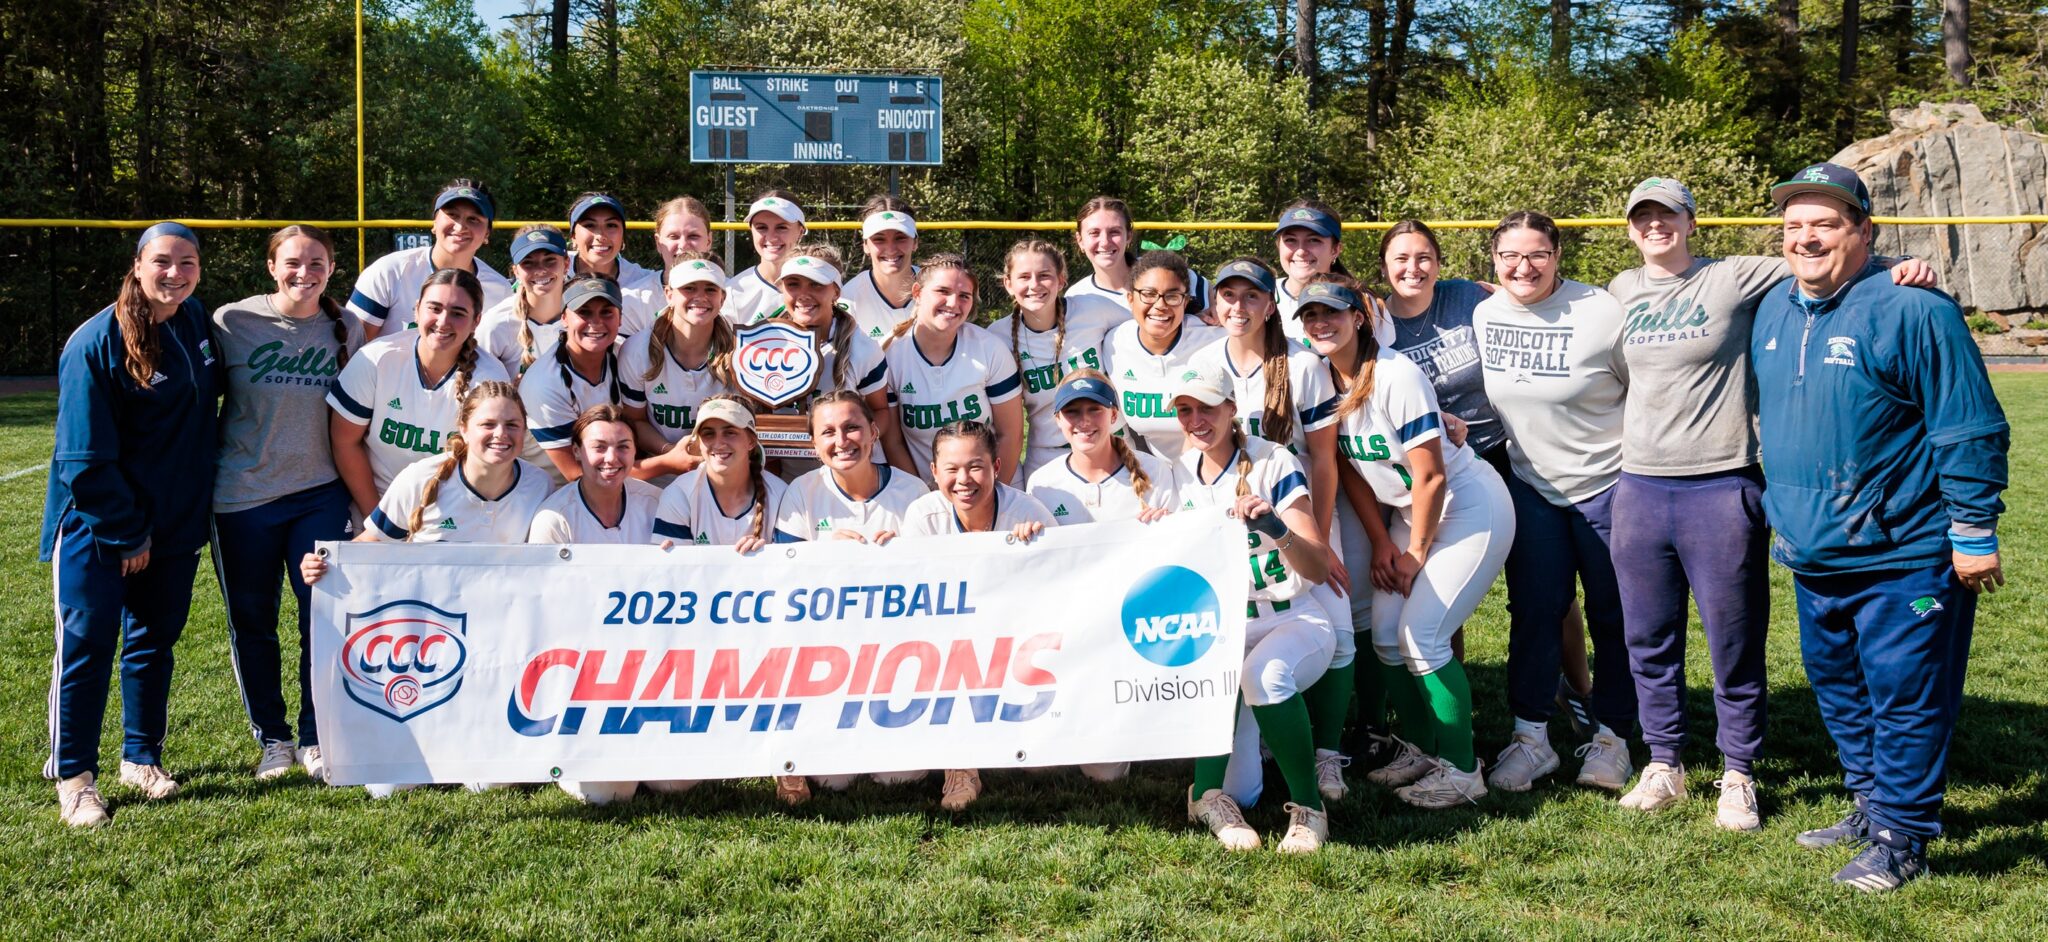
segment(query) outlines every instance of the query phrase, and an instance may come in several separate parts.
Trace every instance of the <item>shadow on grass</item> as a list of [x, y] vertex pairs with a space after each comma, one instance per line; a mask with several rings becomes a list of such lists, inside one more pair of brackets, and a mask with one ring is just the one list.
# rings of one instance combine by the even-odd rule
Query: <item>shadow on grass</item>
[[54, 426], [58, 399], [54, 392], [38, 392], [0, 397], [0, 428], [38, 428], [47, 429]]

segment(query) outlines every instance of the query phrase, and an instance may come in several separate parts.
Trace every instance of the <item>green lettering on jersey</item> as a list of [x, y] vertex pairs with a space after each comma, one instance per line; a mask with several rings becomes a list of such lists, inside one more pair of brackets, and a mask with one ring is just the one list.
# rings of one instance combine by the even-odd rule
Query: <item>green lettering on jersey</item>
[[1371, 435], [1369, 440], [1363, 436], [1340, 435], [1339, 439], [1341, 452], [1348, 458], [1359, 461], [1379, 461], [1386, 460], [1392, 455], [1384, 435]]
[[292, 376], [331, 377], [339, 373], [339, 364], [324, 348], [314, 347], [302, 349], [295, 356], [285, 357], [280, 355], [284, 345], [281, 341], [272, 341], [252, 350], [246, 365], [252, 371], [248, 382], [259, 383], [272, 373]]
[[441, 453], [440, 430], [428, 430], [412, 425], [385, 418], [379, 428], [378, 439], [381, 443], [397, 448], [428, 455]]
[[[983, 417], [982, 393], [969, 394], [964, 400], [932, 404], [920, 404], [902, 403], [900, 407], [904, 427], [918, 429], [936, 429], [953, 422], [979, 419]], [[906, 385], [904, 392], [911, 392]]]
[[663, 405], [649, 401], [646, 406], [651, 420], [658, 426], [677, 429], [688, 429], [692, 427], [691, 411], [689, 407], [676, 405]]
[[1127, 390], [1122, 392], [1123, 410], [1127, 418], [1171, 418], [1176, 414], [1162, 393], [1147, 393]]

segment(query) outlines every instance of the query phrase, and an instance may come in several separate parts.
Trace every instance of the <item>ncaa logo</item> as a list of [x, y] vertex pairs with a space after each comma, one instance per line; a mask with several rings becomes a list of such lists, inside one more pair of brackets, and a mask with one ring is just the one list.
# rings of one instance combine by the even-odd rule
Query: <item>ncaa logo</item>
[[1188, 568], [1164, 565], [1141, 576], [1128, 591], [1121, 608], [1121, 622], [1128, 641], [1141, 657], [1163, 667], [1181, 667], [1201, 659], [1214, 644], [1221, 626], [1221, 611], [1217, 595], [1206, 579]]
[[779, 407], [797, 399], [810, 391], [816, 379], [820, 364], [813, 335], [808, 331], [786, 323], [769, 321], [739, 331], [732, 361], [735, 378], [742, 391], [773, 407]]
[[341, 652], [344, 689], [357, 703], [402, 723], [450, 700], [459, 689], [466, 664], [466, 615], [450, 613], [418, 600], [401, 600], [347, 616], [347, 636]]

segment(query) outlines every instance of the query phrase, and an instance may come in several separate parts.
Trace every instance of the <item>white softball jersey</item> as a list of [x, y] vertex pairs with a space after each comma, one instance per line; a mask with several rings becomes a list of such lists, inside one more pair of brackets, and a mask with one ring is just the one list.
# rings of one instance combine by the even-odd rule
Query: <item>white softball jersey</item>
[[913, 503], [929, 491], [925, 484], [908, 473], [885, 465], [876, 467], [883, 484], [875, 495], [865, 500], [852, 498], [838, 485], [830, 468], [819, 467], [792, 480], [783, 496], [776, 525], [779, 532], [794, 539], [806, 541], [830, 539], [836, 531], [850, 531], [870, 538], [881, 531], [902, 532], [906, 515]]
[[[1284, 333], [1304, 349], [1310, 346], [1301, 322], [1295, 315], [1300, 305], [1298, 297], [1288, 292], [1284, 276], [1276, 286], [1275, 300]], [[1373, 335], [1382, 349], [1393, 347], [1396, 339], [1396, 330], [1390, 315], [1376, 305], [1376, 313], [1372, 315]]]
[[1433, 384], [1419, 367], [1398, 352], [1383, 347], [1375, 361], [1372, 391], [1364, 405], [1339, 420], [1339, 450], [1372, 488], [1379, 503], [1400, 509], [1404, 517], [1412, 508], [1412, 470], [1407, 452], [1432, 440], [1439, 440], [1443, 455], [1446, 481], [1455, 484], [1474, 460], [1470, 448], [1453, 444], [1443, 434], [1441, 415]]
[[[754, 532], [756, 498], [750, 499], [731, 516], [718, 504], [704, 469], [699, 468], [681, 476], [663, 490], [652, 532], [651, 542], [674, 540], [677, 544], [733, 545]], [[785, 482], [764, 471], [762, 478], [766, 490], [765, 525], [763, 536], [773, 542], [791, 542], [790, 538], [777, 535], [776, 525], [786, 488]]]
[[[1288, 391], [1294, 406], [1295, 419], [1291, 437], [1286, 444], [1297, 455], [1306, 450], [1307, 433], [1335, 425], [1338, 398], [1327, 361], [1306, 350], [1292, 350], [1287, 357]], [[1238, 417], [1251, 437], [1262, 437], [1267, 387], [1264, 361], [1242, 373], [1228, 355], [1226, 337], [1199, 351], [1193, 359], [1193, 365], [1202, 371], [1227, 376], [1232, 380]]]
[[[1256, 438], [1248, 438], [1243, 453], [1250, 458], [1251, 466], [1244, 478], [1252, 493], [1268, 499], [1276, 515], [1300, 501], [1303, 512], [1310, 512], [1307, 476], [1297, 458], [1280, 445]], [[1311, 588], [1304, 579], [1290, 570], [1274, 539], [1254, 529], [1247, 529], [1251, 589], [1247, 598], [1255, 602], [1283, 602], [1307, 593]], [[1233, 507], [1238, 499], [1239, 457], [1235, 453], [1213, 480], [1203, 480], [1200, 472], [1201, 452], [1191, 450], [1181, 457], [1182, 475], [1179, 486], [1183, 509], [1206, 506]], [[1247, 637], [1248, 645], [1257, 640]]]
[[650, 329], [655, 319], [660, 316], [666, 306], [662, 274], [659, 270], [641, 266], [621, 256], [617, 259], [619, 271], [616, 281], [620, 289], [622, 301], [619, 335], [623, 338], [643, 333]]
[[1130, 320], [1129, 311], [1098, 296], [1067, 297], [1065, 336], [1056, 329], [1040, 332], [1018, 322], [1016, 313], [993, 322], [987, 331], [1017, 358], [1025, 401], [1027, 420], [1027, 457], [1023, 468], [1027, 476], [1062, 455], [1067, 445], [1053, 415], [1053, 402], [1059, 383], [1067, 374], [1085, 367], [1107, 372], [1106, 340], [1111, 329]]
[[[695, 370], [682, 366], [666, 347], [657, 347], [651, 332], [623, 342], [617, 363], [624, 405], [645, 408], [650, 420], [666, 441], [673, 443], [687, 436], [693, 428], [697, 409], [705, 400], [717, 395], [736, 392], [735, 388], [718, 380], [708, 362]], [[649, 363], [657, 359], [661, 365], [652, 378], [647, 378]]]
[[661, 488], [645, 481], [628, 478], [624, 483], [624, 510], [616, 526], [607, 526], [590, 510], [580, 483], [572, 482], [557, 489], [541, 504], [530, 525], [527, 543], [647, 545], [653, 541], [653, 526], [662, 493]]
[[[459, 403], [453, 369], [432, 387], [424, 382], [417, 360], [418, 331], [408, 330], [377, 338], [352, 355], [326, 396], [330, 408], [348, 422], [368, 427], [367, 438], [374, 484], [380, 493], [387, 490], [398, 473], [417, 460], [442, 453], [448, 435], [458, 430]], [[480, 353], [469, 381], [471, 386], [488, 381], [510, 381], [497, 360]]]
[[900, 306], [892, 303], [877, 285], [872, 270], [864, 270], [847, 281], [842, 288], [841, 303], [852, 313], [862, 334], [880, 344], [900, 324], [914, 317], [912, 300], [906, 297]]
[[[942, 493], [933, 490], [913, 501], [905, 511], [903, 536], [932, 536], [964, 533], [952, 502]], [[1058, 524], [1043, 504], [1025, 492], [998, 482], [995, 486], [996, 513], [991, 532], [1007, 532], [1022, 523], [1036, 522], [1047, 528]]]
[[885, 352], [890, 405], [894, 409], [919, 478], [930, 479], [935, 436], [940, 428], [953, 422], [969, 420], [993, 422], [993, 406], [1016, 399], [1022, 394], [1016, 362], [1007, 348], [981, 327], [965, 323], [958, 329], [951, 353], [937, 364], [929, 360], [909, 333], [896, 340]]
[[1172, 391], [1195, 371], [1192, 364], [1195, 354], [1224, 335], [1222, 331], [1189, 318], [1165, 354], [1154, 354], [1142, 345], [1136, 321], [1127, 320], [1110, 331], [1105, 345], [1112, 381], [1118, 390], [1127, 430], [1139, 436], [1146, 450], [1171, 461], [1179, 461], [1186, 444], [1170, 397]]
[[749, 324], [781, 304], [780, 288], [765, 279], [755, 265], [731, 277], [726, 288], [726, 298], [721, 314], [736, 326]]
[[[519, 378], [523, 372], [520, 362], [526, 352], [520, 341], [520, 319], [517, 309], [517, 298], [514, 294], [489, 309], [485, 314], [476, 333], [480, 350], [498, 360], [509, 377]], [[561, 336], [563, 320], [558, 316], [553, 322], [531, 324], [532, 352], [537, 362]]]
[[622, 405], [625, 401], [615, 348], [606, 351], [602, 369], [595, 377], [585, 376], [559, 356], [558, 347], [550, 350], [530, 366], [520, 383], [520, 394], [527, 413], [528, 432], [536, 451], [571, 447], [574, 423], [584, 410], [602, 404]]
[[1179, 495], [1180, 471], [1175, 464], [1145, 452], [1133, 451], [1138, 465], [1149, 481], [1148, 493], [1142, 498], [1138, 497], [1130, 471], [1120, 465], [1111, 476], [1092, 483], [1073, 470], [1068, 456], [1052, 462], [1032, 473], [1027, 483], [1027, 492], [1047, 508], [1055, 521], [1062, 526], [1133, 518], [1146, 508], [1177, 509], [1181, 499]]
[[485, 499], [472, 488], [459, 464], [437, 490], [434, 501], [424, 506], [420, 532], [408, 534], [406, 528], [414, 508], [420, 506], [427, 484], [440, 472], [445, 456], [417, 460], [398, 472], [367, 519], [367, 530], [383, 542], [432, 542], [503, 544], [526, 543], [534, 516], [550, 494], [549, 478], [541, 469], [522, 459], [515, 459], [513, 486], [496, 499]]
[[1622, 466], [1623, 416], [1628, 377], [1624, 348], [1624, 312], [1618, 301], [1603, 289], [1562, 279], [1553, 294], [1529, 307], [1515, 302], [1505, 291], [1497, 292], [1476, 306], [1472, 320], [1479, 344], [1485, 389], [1509, 437], [1509, 454], [1514, 474], [1560, 508], [1600, 495], [1616, 482]]
[[[347, 306], [348, 311], [368, 327], [388, 331], [413, 328], [414, 309], [425, 281], [434, 271], [431, 245], [389, 253], [370, 263], [358, 278]], [[483, 310], [475, 312], [480, 316], [509, 297], [514, 289], [513, 283], [482, 260], [475, 258], [473, 272], [483, 288]]]

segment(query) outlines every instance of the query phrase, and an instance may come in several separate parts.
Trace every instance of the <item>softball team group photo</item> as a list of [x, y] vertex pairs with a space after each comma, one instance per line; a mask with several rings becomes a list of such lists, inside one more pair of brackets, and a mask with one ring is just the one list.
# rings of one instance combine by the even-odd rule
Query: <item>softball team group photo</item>
[[[1353, 789], [1380, 789], [1421, 810], [1479, 806], [1559, 777], [1614, 795], [1620, 813], [1699, 815], [1732, 832], [1761, 830], [1772, 785], [1755, 768], [1770, 747], [1765, 660], [1772, 560], [1792, 571], [1805, 674], [1839, 758], [1841, 820], [1797, 835], [1848, 888], [1888, 892], [1924, 875], [1941, 812], [1978, 595], [2003, 585], [1997, 533], [2010, 432], [1962, 313], [1923, 260], [1874, 255], [1870, 193], [1852, 170], [1822, 162], [1770, 189], [1784, 236], [1781, 256], [1699, 258], [1690, 245], [1700, 207], [1680, 180], [1652, 177], [1613, 197], [1641, 262], [1600, 286], [1562, 278], [1560, 227], [1540, 211], [1513, 211], [1491, 231], [1489, 270], [1448, 278], [1437, 234], [1415, 219], [1366, 233], [1312, 198], [1278, 208], [1266, 251], [1198, 271], [1175, 250], [1140, 251], [1123, 201], [1098, 196], [1076, 212], [1073, 244], [1018, 240], [992, 270], [921, 247], [915, 207], [884, 194], [859, 209], [859, 258], [816, 238], [797, 194], [767, 190], [744, 209], [756, 264], [736, 272], [713, 251], [710, 212], [687, 196], [652, 209], [657, 261], [622, 256], [635, 210], [601, 191], [569, 200], [567, 228], [535, 223], [511, 231], [508, 273], [481, 260], [499, 210], [482, 181], [456, 178], [432, 198], [432, 244], [375, 258], [344, 291], [331, 236], [306, 224], [279, 228], [267, 242], [269, 282], [210, 312], [197, 299], [205, 240], [174, 221], [144, 230], [117, 296], [64, 344], [42, 542], [57, 597], [46, 766], [65, 825], [110, 824], [98, 745], [118, 664], [123, 738], [113, 803], [167, 799], [180, 790], [164, 754], [174, 650], [188, 619], [202, 549], [210, 545], [258, 779], [325, 774], [308, 660], [310, 586], [335, 572], [317, 541], [658, 545], [668, 553], [759, 552], [772, 543], [846, 539], [875, 547], [993, 530], [1027, 543], [1048, 529], [1221, 506], [1245, 525], [1248, 598], [1236, 737], [1230, 753], [1194, 759], [1185, 815], [1229, 851], [1312, 854], [1330, 840], [1333, 810]], [[741, 331], [768, 322], [811, 336], [818, 361], [815, 389], [773, 410], [742, 390], [734, 361]], [[1695, 609], [1710, 657], [1716, 777], [1710, 802], [1688, 794], [1687, 625]], [[1466, 623], [1503, 576], [1507, 602], [1506, 703], [1475, 698], [1464, 660]], [[874, 782], [959, 814], [984, 793], [978, 770], [873, 770]], [[578, 800], [601, 805], [696, 782], [560, 781]], [[788, 805], [829, 800], [857, 778], [784, 776], [773, 787]], [[1277, 768], [1286, 828], [1262, 834], [1243, 813], [1267, 796], [1267, 761]], [[772, 413], [808, 428], [811, 454], [767, 455]], [[297, 665], [284, 664], [284, 591], [297, 597]], [[1475, 712], [1512, 719], [1506, 742], [1475, 741]], [[1121, 762], [1077, 770], [1105, 790], [1132, 771]], [[415, 786], [369, 785], [378, 800]]]

